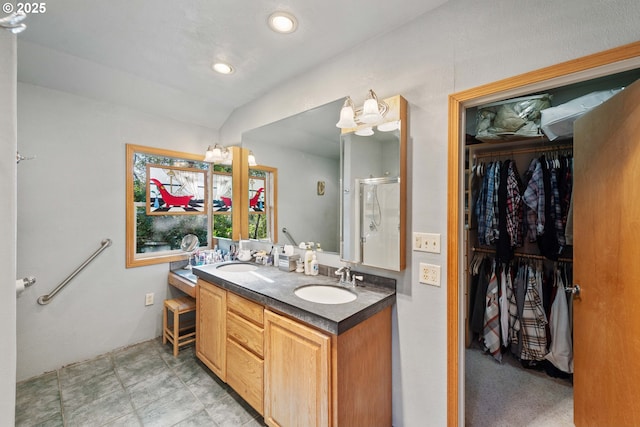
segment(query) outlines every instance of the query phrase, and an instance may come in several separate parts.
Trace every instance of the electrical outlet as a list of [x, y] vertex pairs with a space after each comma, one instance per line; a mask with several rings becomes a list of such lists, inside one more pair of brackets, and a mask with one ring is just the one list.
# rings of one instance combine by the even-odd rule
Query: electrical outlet
[[413, 232], [413, 250], [418, 251], [436, 253], [440, 253], [440, 234], [434, 233], [429, 233]]
[[145, 306], [148, 306], [153, 305], [154, 301], [154, 293], [147, 293], [145, 297]]
[[423, 263], [419, 263], [419, 282], [435, 286], [440, 286], [440, 271], [441, 267], [439, 265], [435, 265]]

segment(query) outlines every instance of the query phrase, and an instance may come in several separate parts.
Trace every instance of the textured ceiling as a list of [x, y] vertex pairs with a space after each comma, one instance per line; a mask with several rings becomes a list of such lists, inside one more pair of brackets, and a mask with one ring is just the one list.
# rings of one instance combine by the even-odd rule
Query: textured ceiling
[[[287, 0], [283, 1], [245, 0], [57, 0], [46, 3], [46, 13], [28, 16], [26, 31], [18, 36], [18, 80], [121, 104], [142, 110], [218, 129], [234, 109], [254, 100], [280, 84], [369, 39], [391, 30], [446, 2], [446, 0], [403, 0], [395, 2], [375, 0]], [[298, 30], [289, 35], [277, 34], [266, 26], [267, 17], [275, 10], [286, 10], [298, 17]], [[229, 61], [235, 68], [235, 73], [228, 76], [219, 75], [211, 70], [212, 61]]]

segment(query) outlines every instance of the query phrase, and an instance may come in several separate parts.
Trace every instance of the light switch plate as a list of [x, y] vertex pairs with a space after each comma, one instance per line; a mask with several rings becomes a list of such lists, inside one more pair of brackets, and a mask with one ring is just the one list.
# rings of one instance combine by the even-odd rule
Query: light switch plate
[[418, 251], [434, 253], [441, 253], [440, 242], [440, 233], [431, 233], [413, 232], [413, 250]]

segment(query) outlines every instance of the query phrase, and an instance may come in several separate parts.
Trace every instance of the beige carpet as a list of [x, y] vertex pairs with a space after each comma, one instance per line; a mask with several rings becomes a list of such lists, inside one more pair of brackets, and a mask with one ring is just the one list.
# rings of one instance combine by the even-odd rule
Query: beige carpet
[[509, 355], [504, 355], [502, 364], [478, 349], [466, 349], [465, 354], [465, 420], [468, 427], [503, 426], [515, 427], [522, 426], [550, 427], [563, 426], [573, 426], [573, 389], [569, 380], [552, 378], [545, 373], [522, 368], [517, 360]]

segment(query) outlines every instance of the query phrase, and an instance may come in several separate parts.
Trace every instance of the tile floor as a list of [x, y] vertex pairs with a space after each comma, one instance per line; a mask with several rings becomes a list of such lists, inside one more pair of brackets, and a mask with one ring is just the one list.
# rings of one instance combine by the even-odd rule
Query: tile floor
[[206, 368], [195, 356], [193, 346], [181, 349], [178, 358], [173, 357], [170, 346], [163, 344], [159, 338], [106, 354], [91, 360], [67, 366], [58, 370], [18, 383], [16, 391], [16, 426], [180, 426], [212, 426], [216, 427], [231, 426], [254, 427], [265, 425], [261, 416]]

